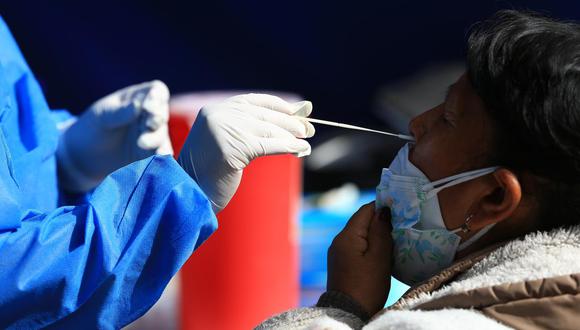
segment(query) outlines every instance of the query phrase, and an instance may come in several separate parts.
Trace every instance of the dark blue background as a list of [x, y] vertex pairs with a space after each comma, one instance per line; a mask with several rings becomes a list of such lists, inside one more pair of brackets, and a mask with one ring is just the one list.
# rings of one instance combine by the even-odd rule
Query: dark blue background
[[[316, 117], [376, 127], [387, 124], [376, 120], [371, 113], [373, 98], [379, 86], [412, 73], [433, 62], [463, 59], [466, 33], [473, 23], [486, 17], [501, 8], [530, 8], [561, 18], [580, 18], [580, 3], [573, 1], [358, 1], [263, 1], [217, 0], [180, 2], [164, 1], [27, 1], [0, 2], [0, 13], [9, 24], [32, 68], [43, 85], [50, 104], [54, 108], [67, 108], [75, 113], [80, 112], [96, 99], [127, 85], [153, 79], [160, 79], [166, 82], [174, 94], [190, 91], [226, 89], [263, 89], [295, 92], [314, 102]], [[329, 173], [329, 186], [335, 184], [336, 173]], [[369, 182], [376, 181], [374, 170]]]
[[184, 2], [104, 1], [14, 1], [0, 3], [0, 13], [9, 24], [33, 69], [43, 84], [51, 106], [68, 108], [77, 113], [100, 96], [127, 85], [155, 78], [165, 80], [173, 93], [213, 89], [269, 89], [295, 91], [313, 101], [319, 116], [340, 120], [361, 120], [361, 113], [368, 109], [373, 94], [378, 86], [398, 77], [406, 75], [429, 62], [463, 57], [465, 30], [474, 22], [504, 7], [528, 7], [562, 17], [578, 16], [579, 4], [553, 1], [330, 1], [258, 1], [213, 0]]

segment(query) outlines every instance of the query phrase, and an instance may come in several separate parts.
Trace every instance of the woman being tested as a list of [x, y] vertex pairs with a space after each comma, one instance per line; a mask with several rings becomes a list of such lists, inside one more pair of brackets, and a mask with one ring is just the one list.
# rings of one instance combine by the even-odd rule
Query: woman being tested
[[[444, 102], [413, 119], [409, 126], [416, 142], [405, 145], [382, 175], [377, 190], [376, 203], [362, 207], [334, 240], [329, 250], [327, 292], [320, 297], [317, 307], [292, 310], [265, 321], [259, 328], [359, 329], [578, 329], [580, 322], [580, 26], [518, 11], [501, 11], [472, 29], [467, 44], [467, 70], [450, 88]], [[388, 296], [391, 275], [413, 287], [393, 306], [383, 309]]]

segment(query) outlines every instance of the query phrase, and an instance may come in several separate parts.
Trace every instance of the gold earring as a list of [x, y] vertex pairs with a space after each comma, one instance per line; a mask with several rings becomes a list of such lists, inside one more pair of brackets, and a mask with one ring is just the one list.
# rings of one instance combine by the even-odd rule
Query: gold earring
[[470, 214], [466, 219], [464, 223], [460, 228], [463, 233], [467, 233], [471, 231], [471, 222], [474, 216], [474, 214]]

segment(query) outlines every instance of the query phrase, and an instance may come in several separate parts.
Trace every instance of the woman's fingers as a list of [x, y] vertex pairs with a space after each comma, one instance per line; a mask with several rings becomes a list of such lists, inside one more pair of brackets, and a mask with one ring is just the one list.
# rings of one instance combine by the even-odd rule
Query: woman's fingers
[[346, 225], [343, 231], [347, 231], [352, 232], [361, 237], [367, 238], [368, 233], [370, 224], [374, 214], [375, 207], [373, 201], [361, 207], [351, 218]]

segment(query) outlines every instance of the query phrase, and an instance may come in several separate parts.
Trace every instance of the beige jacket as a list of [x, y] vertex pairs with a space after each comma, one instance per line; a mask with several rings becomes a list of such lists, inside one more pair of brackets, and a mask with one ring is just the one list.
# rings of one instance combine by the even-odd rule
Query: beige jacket
[[490, 252], [484, 251], [453, 265], [421, 285], [410, 290], [393, 306], [380, 312], [366, 325], [351, 314], [332, 308], [303, 308], [281, 314], [263, 323], [261, 328], [324, 329], [381, 329], [526, 329], [580, 329], [580, 226], [571, 228], [554, 230], [548, 233], [536, 233], [528, 235], [521, 240], [513, 241]]

